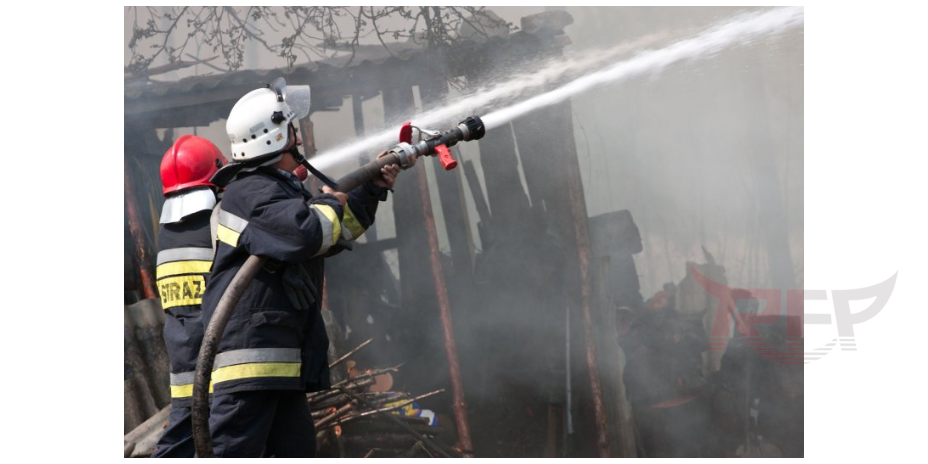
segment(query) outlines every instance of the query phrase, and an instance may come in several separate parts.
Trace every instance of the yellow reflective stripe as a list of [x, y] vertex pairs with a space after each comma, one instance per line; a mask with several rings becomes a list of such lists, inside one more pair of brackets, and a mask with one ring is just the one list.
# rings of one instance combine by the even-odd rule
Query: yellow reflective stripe
[[157, 285], [160, 293], [162, 306], [165, 310], [176, 306], [189, 305], [198, 305], [202, 304], [202, 297], [206, 289], [204, 276], [200, 275], [189, 275], [165, 278], [157, 280]]
[[193, 384], [186, 384], [188, 385], [173, 386], [175, 385], [170, 386], [171, 398], [186, 398], [192, 396], [193, 388]]
[[355, 239], [365, 232], [364, 228], [357, 219], [348, 205], [346, 203], [342, 222], [343, 228], [343, 233], [349, 234], [345, 239], [350, 240]]
[[233, 230], [219, 223], [217, 233], [217, 239], [222, 242], [227, 244], [233, 247], [237, 247], [240, 235], [240, 233]]
[[314, 206], [318, 211], [322, 212], [327, 219], [331, 222], [332, 226], [332, 245], [334, 245], [341, 233], [341, 229], [340, 222], [338, 219], [337, 214], [333, 208], [327, 205], [321, 204], [316, 204], [312, 206]]
[[266, 363], [255, 363], [241, 364], [224, 367], [217, 369], [212, 372], [212, 382], [217, 383], [234, 380], [250, 378], [265, 377], [300, 377], [301, 363], [291, 363], [270, 362]]
[[[170, 387], [171, 397], [174, 398], [179, 398], [177, 399], [192, 397], [194, 384], [187, 384], [185, 385], [171, 385]], [[213, 393], [213, 386], [212, 381], [209, 389], [209, 393]]]
[[[228, 366], [216, 369], [212, 372], [209, 393], [214, 393], [214, 384], [227, 381], [250, 378], [269, 377], [288, 377], [295, 378], [300, 377], [301, 362], [267, 362], [265, 363], [250, 363]], [[194, 383], [181, 385], [170, 385], [171, 398], [192, 398]]]
[[324, 204], [313, 204], [312, 206], [320, 214], [318, 218], [323, 235], [322, 242], [315, 256], [321, 255], [327, 252], [337, 241], [341, 233], [341, 226], [334, 208]]
[[160, 279], [171, 276], [183, 274], [208, 273], [210, 272], [211, 261], [176, 261], [159, 265], [156, 269], [156, 278]]

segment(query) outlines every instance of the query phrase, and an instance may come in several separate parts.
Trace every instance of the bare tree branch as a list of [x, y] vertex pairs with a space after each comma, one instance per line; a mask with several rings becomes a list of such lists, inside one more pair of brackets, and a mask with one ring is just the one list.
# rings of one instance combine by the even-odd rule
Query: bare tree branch
[[251, 7], [246, 12], [244, 21], [239, 18], [233, 7], [224, 7], [235, 20], [241, 24], [248, 37], [262, 44], [268, 51], [275, 52], [276, 45], [275, 47], [266, 42], [260, 35], [260, 30], [253, 32], [248, 29], [247, 18], [252, 17], [252, 13], [257, 7]]
[[[430, 49], [441, 50], [462, 39], [458, 32], [463, 24], [486, 38], [488, 28], [506, 27], [512, 31], [513, 25], [490, 15], [484, 7], [408, 7], [402, 6], [360, 7], [310, 6], [273, 7], [262, 6], [240, 7], [126, 7], [126, 16], [132, 18], [132, 35], [128, 43], [131, 58], [124, 72], [137, 76], [179, 60], [185, 55], [192, 56], [186, 50], [191, 41], [199, 48], [205, 46], [222, 56], [224, 68], [211, 63], [206, 65], [217, 71], [231, 71], [244, 66], [246, 40], [253, 40], [283, 60], [288, 68], [296, 66], [298, 61], [310, 62], [331, 57], [331, 50], [351, 52], [344, 66], [353, 64], [362, 40], [373, 35], [390, 56], [396, 56], [387, 39], [395, 41], [407, 40]], [[398, 26], [384, 27], [384, 21], [388, 18]]]

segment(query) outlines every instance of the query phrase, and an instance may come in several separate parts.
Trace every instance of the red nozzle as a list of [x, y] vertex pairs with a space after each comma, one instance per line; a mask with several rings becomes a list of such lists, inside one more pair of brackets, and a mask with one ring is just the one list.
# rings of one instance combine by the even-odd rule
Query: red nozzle
[[446, 145], [440, 144], [434, 148], [435, 152], [439, 155], [440, 160], [445, 170], [450, 170], [454, 169], [457, 165], [457, 161], [453, 159], [449, 149]]
[[399, 138], [399, 142], [411, 143], [412, 139], [412, 127], [411, 122], [407, 122], [402, 125], [400, 131]]

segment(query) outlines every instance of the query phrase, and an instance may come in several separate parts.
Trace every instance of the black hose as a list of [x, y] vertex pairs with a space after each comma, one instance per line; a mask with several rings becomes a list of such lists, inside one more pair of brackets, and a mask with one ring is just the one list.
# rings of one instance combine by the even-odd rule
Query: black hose
[[399, 165], [400, 161], [396, 154], [392, 153], [388, 153], [387, 155], [373, 160], [341, 178], [336, 181], [341, 191], [346, 193], [363, 184], [379, 176], [382, 168], [388, 165], [394, 164]]
[[265, 264], [267, 258], [251, 255], [235, 275], [223, 294], [210, 320], [204, 335], [197, 362], [193, 392], [192, 419], [193, 438], [197, 456], [203, 458], [214, 457], [209, 426], [209, 388], [212, 370], [221, 337], [236, 305], [254, 277]]

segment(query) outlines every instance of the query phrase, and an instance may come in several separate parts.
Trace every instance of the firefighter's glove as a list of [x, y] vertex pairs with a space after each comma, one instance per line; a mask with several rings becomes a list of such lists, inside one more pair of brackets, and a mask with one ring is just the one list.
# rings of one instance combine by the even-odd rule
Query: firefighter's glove
[[287, 266], [282, 273], [282, 278], [286, 294], [291, 303], [296, 309], [303, 310], [311, 309], [316, 300], [316, 289], [311, 280], [310, 275], [301, 263], [294, 263]]

